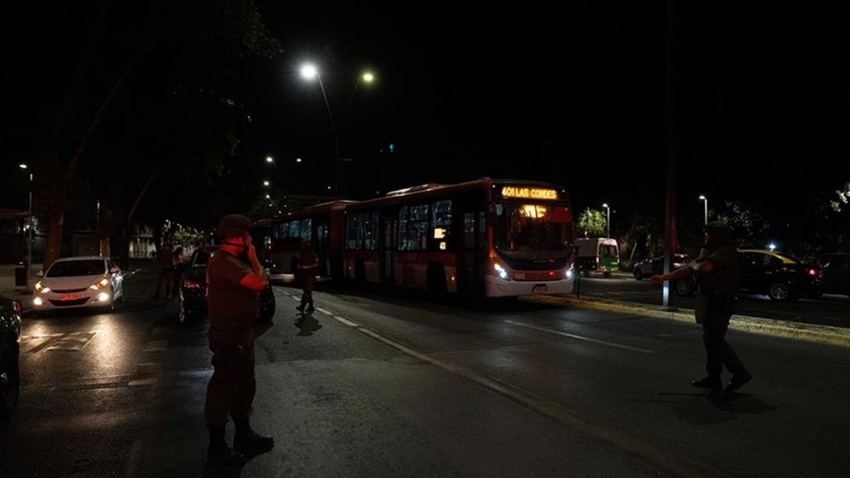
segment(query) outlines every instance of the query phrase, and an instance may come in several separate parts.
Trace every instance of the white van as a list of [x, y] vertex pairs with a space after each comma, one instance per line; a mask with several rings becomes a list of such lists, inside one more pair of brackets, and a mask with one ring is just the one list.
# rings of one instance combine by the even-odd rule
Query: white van
[[619, 271], [619, 247], [616, 239], [610, 238], [580, 238], [576, 240], [576, 246], [578, 250], [578, 254], [576, 262], [576, 266], [583, 272], [584, 276], [589, 277], [593, 271], [602, 273], [604, 277], [610, 277], [613, 272]]

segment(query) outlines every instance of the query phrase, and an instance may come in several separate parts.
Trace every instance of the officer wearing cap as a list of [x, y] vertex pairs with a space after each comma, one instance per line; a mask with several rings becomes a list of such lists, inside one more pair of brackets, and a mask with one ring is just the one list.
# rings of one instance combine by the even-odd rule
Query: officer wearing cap
[[663, 275], [653, 276], [650, 280], [657, 285], [668, 280], [681, 279], [696, 273], [698, 290], [695, 306], [695, 319], [703, 328], [703, 341], [707, 356], [706, 365], [707, 377], [691, 382], [694, 387], [717, 391], [723, 388], [721, 378], [724, 366], [733, 375], [725, 390], [730, 392], [737, 390], [753, 378], [725, 337], [737, 298], [741, 271], [736, 248], [727, 225], [719, 220], [705, 224], [705, 244], [698, 257], [687, 266]]
[[[256, 433], [248, 423], [256, 390], [253, 324], [259, 315], [258, 294], [267, 284], [264, 269], [258, 260], [249, 230], [252, 223], [249, 218], [235, 213], [221, 218], [217, 232], [223, 242], [210, 259], [207, 268], [207, 299], [210, 319], [209, 342], [214, 370], [206, 391], [205, 415], [210, 437], [208, 459], [211, 463], [241, 465], [247, 460], [240, 450], [255, 449], [268, 449], [274, 446], [274, 438]], [[225, 428], [229, 416], [236, 426], [232, 449], [225, 440]], [[247, 263], [239, 257], [247, 257]]]

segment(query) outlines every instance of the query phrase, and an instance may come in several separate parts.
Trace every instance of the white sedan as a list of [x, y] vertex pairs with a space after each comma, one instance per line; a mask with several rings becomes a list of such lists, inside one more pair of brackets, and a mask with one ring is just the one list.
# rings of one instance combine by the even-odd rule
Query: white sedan
[[41, 280], [36, 283], [33, 300], [33, 311], [39, 311], [82, 308], [101, 308], [112, 310], [116, 301], [123, 301], [124, 296], [123, 285], [123, 273], [111, 258], [100, 256], [77, 256], [57, 259], [41, 276]]

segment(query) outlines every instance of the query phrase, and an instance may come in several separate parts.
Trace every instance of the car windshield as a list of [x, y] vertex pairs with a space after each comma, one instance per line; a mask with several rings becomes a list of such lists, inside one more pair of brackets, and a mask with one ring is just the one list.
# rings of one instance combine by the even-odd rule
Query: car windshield
[[210, 253], [203, 251], [198, 251], [196, 256], [192, 264], [192, 268], [201, 267], [206, 267], [207, 264], [211, 255]]
[[46, 277], [63, 277], [100, 275], [105, 273], [105, 269], [103, 260], [91, 260], [58, 261], [53, 264], [46, 273]]

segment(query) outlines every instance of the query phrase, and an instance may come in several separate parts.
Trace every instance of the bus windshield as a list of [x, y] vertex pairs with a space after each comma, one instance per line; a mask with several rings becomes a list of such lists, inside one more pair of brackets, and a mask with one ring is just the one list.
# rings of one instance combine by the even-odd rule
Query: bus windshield
[[494, 203], [493, 246], [504, 257], [515, 260], [549, 260], [566, 259], [571, 252], [573, 244], [569, 211], [567, 207], [541, 203]]

